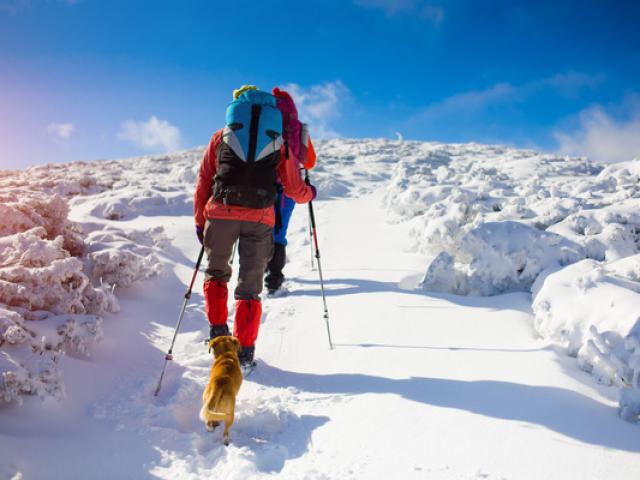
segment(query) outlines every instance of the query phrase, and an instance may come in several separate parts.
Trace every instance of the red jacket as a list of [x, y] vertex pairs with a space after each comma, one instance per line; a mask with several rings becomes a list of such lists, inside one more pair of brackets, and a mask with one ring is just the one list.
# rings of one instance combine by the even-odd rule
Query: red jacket
[[[275, 212], [272, 206], [260, 209], [256, 209], [240, 206], [224, 205], [220, 202], [214, 201], [211, 195], [214, 179], [217, 169], [217, 159], [216, 154], [222, 138], [222, 129], [213, 134], [202, 160], [194, 197], [194, 214], [196, 226], [204, 229], [205, 219], [225, 219], [246, 221], [262, 223], [271, 227], [275, 226]], [[280, 161], [277, 167], [277, 173], [285, 194], [297, 203], [306, 203], [313, 199], [313, 191], [301, 178], [297, 159], [290, 155], [284, 155], [284, 145], [281, 150]]]

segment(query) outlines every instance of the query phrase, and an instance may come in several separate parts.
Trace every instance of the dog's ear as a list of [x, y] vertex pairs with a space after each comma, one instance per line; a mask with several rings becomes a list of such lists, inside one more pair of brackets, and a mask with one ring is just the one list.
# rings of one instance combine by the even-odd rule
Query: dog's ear
[[209, 352], [210, 354], [213, 349], [215, 356], [217, 346], [218, 346], [222, 337], [217, 337], [209, 341], [208, 348], [209, 346]]
[[240, 353], [242, 347], [238, 338], [236, 337], [232, 337], [232, 341], [236, 347], [238, 353]]

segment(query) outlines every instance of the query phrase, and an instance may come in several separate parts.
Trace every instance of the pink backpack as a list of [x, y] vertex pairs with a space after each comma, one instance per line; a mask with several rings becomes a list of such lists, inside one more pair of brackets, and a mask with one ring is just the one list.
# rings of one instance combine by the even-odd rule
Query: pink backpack
[[283, 117], [283, 137], [295, 157], [301, 165], [306, 164], [308, 135], [306, 126], [299, 121], [297, 109], [293, 100], [287, 92], [275, 87], [271, 92], [276, 98], [277, 106], [281, 112]]

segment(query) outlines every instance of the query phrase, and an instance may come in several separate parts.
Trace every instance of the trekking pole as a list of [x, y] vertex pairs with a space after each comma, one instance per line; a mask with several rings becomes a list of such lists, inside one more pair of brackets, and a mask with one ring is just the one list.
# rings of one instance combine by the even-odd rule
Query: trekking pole
[[309, 237], [310, 251], [311, 271], [315, 270], [314, 259], [314, 253], [313, 248], [314, 250], [313, 241], [313, 231], [311, 221], [311, 216], [309, 216]]
[[204, 252], [204, 244], [200, 251], [192, 278], [188, 289], [184, 296], [184, 301], [174, 333], [170, 347], [166, 355], [164, 364], [157, 386], [154, 393], [154, 396], [158, 396], [167, 365], [168, 361], [173, 359], [172, 349], [173, 349], [181, 323], [183, 319], [187, 304], [191, 296], [193, 286], [200, 267]]
[[[325, 295], [323, 278], [320, 259], [320, 253], [318, 244], [317, 231], [312, 201], [309, 201], [308, 205], [309, 207], [309, 213], [315, 250], [315, 256], [319, 274], [322, 295], [324, 307], [324, 317], [326, 325], [330, 349], [333, 349], [333, 344], [331, 339], [331, 335], [329, 321], [329, 314]], [[305, 170], [305, 183], [310, 184], [307, 170]]]

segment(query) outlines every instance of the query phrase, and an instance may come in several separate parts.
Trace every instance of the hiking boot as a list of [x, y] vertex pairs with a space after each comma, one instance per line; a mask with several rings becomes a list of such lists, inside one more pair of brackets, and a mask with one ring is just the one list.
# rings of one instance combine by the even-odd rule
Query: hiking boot
[[210, 341], [220, 336], [226, 336], [230, 335], [230, 333], [227, 324], [224, 324], [220, 325], [210, 325], [210, 332], [209, 341]]
[[255, 346], [249, 347], [245, 347], [243, 346], [241, 351], [238, 356], [240, 362], [240, 366], [244, 368], [245, 367], [250, 367], [255, 366], [254, 358]]
[[274, 252], [272, 257], [268, 263], [266, 271], [265, 284], [267, 288], [270, 292], [278, 290], [281, 286], [284, 280], [284, 275], [282, 271], [285, 265], [286, 259], [286, 247], [284, 244], [274, 243]]

